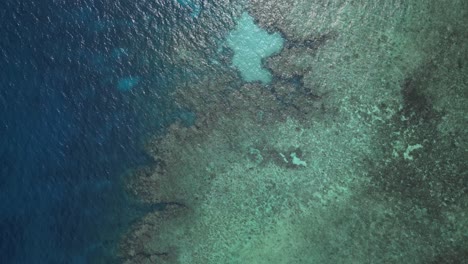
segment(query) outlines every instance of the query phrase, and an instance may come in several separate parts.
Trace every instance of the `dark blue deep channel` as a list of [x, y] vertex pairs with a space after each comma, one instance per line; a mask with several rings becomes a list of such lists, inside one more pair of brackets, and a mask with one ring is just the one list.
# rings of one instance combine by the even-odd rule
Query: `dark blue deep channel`
[[[148, 162], [149, 158], [144, 154], [142, 143], [147, 135], [163, 128], [177, 117], [178, 113], [166, 98], [167, 88], [175, 71], [158, 59], [158, 52], [163, 53], [165, 32], [171, 32], [166, 28], [154, 29], [158, 35], [151, 38], [138, 29], [150, 27], [145, 19], [145, 1], [29, 1], [3, 0], [0, 4], [0, 210], [0, 263], [115, 263], [117, 245], [121, 234], [142, 211], [125, 193], [123, 176], [128, 169]], [[175, 12], [171, 1], [155, 2], [155, 20], [165, 12]], [[141, 62], [142, 44], [154, 54], [150, 65]]]

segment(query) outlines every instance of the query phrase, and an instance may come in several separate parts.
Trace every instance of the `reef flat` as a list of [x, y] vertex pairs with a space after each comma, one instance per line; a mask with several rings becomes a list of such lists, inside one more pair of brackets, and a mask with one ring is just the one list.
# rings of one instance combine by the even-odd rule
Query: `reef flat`
[[[173, 94], [175, 102], [197, 114], [193, 125], [173, 124], [164, 135], [148, 140], [147, 150], [154, 160], [152, 165], [135, 169], [128, 181], [128, 191], [146, 204], [165, 204], [165, 209], [151, 212], [138, 221], [122, 239], [119, 253], [123, 263], [459, 263], [468, 256], [468, 190], [467, 143], [468, 77], [466, 73], [468, 58], [468, 5], [466, 1], [453, 1], [444, 4], [434, 1], [355, 1], [347, 0], [325, 1], [311, 0], [275, 1], [254, 0], [232, 4], [232, 20], [223, 36], [227, 38], [236, 28], [236, 19], [242, 19], [242, 12], [248, 12], [258, 27], [284, 37], [284, 44], [278, 53], [263, 59], [263, 65], [271, 74], [271, 82], [248, 82], [231, 62], [234, 55], [223, 42], [206, 42], [206, 47], [220, 52], [208, 53], [189, 39], [178, 44], [179, 62], [198, 75], [192, 82], [179, 83]], [[215, 23], [200, 12], [200, 23]]]

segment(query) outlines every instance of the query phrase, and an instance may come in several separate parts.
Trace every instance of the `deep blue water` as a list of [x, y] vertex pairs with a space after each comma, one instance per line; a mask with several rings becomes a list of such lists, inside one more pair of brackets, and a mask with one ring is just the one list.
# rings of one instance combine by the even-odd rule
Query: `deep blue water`
[[[147, 135], [160, 131], [179, 115], [188, 115], [175, 109], [166, 95], [178, 69], [164, 62], [165, 34], [171, 34], [171, 25], [157, 20], [165, 18], [165, 12], [175, 12], [179, 7], [171, 1], [153, 1], [151, 8], [146, 1], [59, 1], [29, 1], [3, 0], [0, 4], [0, 197], [0, 263], [89, 263], [93, 258], [110, 263], [115, 262], [115, 250], [120, 234], [138, 214], [138, 206], [125, 195], [122, 176], [127, 169], [150, 161], [142, 149], [142, 143]], [[155, 19], [157, 37], [145, 36], [146, 14]], [[151, 66], [141, 62], [142, 49], [153, 53]], [[180, 9], [181, 16], [195, 14], [191, 11]]]

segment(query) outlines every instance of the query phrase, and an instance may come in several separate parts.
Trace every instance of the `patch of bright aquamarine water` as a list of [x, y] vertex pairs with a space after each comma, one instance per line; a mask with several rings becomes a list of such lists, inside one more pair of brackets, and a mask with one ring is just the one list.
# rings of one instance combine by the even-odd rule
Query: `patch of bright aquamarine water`
[[128, 91], [130, 90], [137, 85], [140, 81], [140, 77], [133, 77], [129, 76], [131, 77], [125, 77], [118, 80], [117, 86], [118, 90], [123, 91]]
[[237, 22], [237, 26], [229, 35], [227, 39], [227, 44], [234, 52], [233, 60], [232, 63], [240, 72], [243, 79], [248, 82], [256, 81], [260, 81], [265, 84], [269, 83], [271, 81], [272, 77], [271, 73], [266, 69], [262, 67], [262, 59], [270, 56], [278, 52], [282, 49], [284, 41], [282, 37], [278, 33], [270, 34], [255, 24], [253, 18], [247, 13], [243, 13]]

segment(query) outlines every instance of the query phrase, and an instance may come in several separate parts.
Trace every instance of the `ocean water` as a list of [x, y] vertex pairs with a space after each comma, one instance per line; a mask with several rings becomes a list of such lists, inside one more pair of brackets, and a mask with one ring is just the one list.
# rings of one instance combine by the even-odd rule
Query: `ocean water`
[[[173, 33], [177, 23], [166, 23], [165, 18], [192, 17], [196, 5], [186, 8], [187, 2], [163, 1], [149, 3], [130, 1], [19, 1], [5, 0], [0, 3], [0, 201], [0, 263], [90, 263], [90, 259], [112, 264], [115, 260], [115, 250], [122, 232], [144, 209], [126, 196], [122, 178], [128, 168], [148, 163], [149, 159], [142, 150], [143, 140], [149, 133], [154, 134], [181, 116], [182, 119], [193, 114], [173, 106], [166, 96], [176, 69], [165, 61], [165, 35]], [[145, 52], [153, 54], [145, 58]]]

